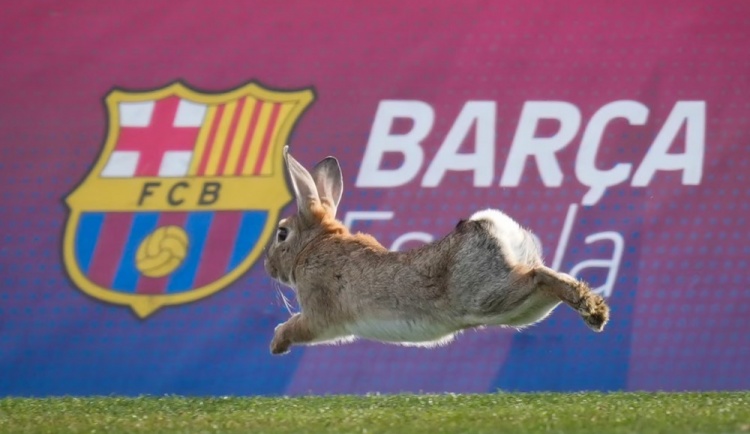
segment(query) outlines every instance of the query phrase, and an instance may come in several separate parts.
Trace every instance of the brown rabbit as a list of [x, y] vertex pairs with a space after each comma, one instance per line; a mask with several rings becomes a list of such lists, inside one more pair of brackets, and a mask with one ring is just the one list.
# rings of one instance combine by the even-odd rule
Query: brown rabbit
[[443, 239], [408, 252], [390, 252], [369, 235], [350, 232], [334, 217], [344, 188], [339, 162], [333, 157], [325, 158], [309, 172], [292, 157], [285, 147], [284, 158], [294, 191], [298, 209], [296, 214], [279, 222], [276, 236], [269, 248], [265, 268], [272, 278], [295, 289], [301, 311], [276, 327], [270, 349], [273, 354], [286, 353], [293, 344], [307, 345], [351, 340], [357, 337], [406, 345], [431, 346], [449, 342], [456, 333], [465, 329], [491, 325], [521, 328], [543, 320], [561, 301], [576, 310], [591, 329], [601, 331], [609, 317], [609, 309], [602, 297], [592, 292], [587, 284], [543, 265], [539, 250], [530, 233], [505, 214], [496, 210], [481, 211], [462, 221]]

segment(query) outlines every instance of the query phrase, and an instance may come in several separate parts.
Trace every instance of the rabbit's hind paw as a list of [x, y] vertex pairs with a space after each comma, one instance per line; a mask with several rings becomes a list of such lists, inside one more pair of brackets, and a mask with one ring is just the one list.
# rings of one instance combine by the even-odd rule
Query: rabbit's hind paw
[[596, 332], [601, 332], [609, 319], [609, 308], [604, 299], [598, 294], [591, 293], [584, 297], [578, 311], [582, 318], [589, 328]]

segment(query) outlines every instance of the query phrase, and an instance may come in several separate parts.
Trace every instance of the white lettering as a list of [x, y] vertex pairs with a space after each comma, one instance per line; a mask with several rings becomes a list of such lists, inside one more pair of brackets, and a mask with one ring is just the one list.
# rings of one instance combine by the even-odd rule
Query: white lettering
[[[437, 187], [448, 170], [464, 171], [469, 170], [474, 172], [473, 186], [478, 187], [489, 187], [492, 183], [494, 171], [495, 131], [496, 103], [489, 101], [471, 101], [466, 103], [431, 163], [422, 181], [422, 187]], [[458, 153], [459, 149], [474, 125], [476, 125], [475, 144], [475, 153]]]
[[[348, 211], [343, 219], [343, 223], [346, 228], [351, 231], [355, 221], [388, 221], [393, 219], [396, 214], [392, 211]], [[426, 244], [431, 242], [435, 239], [430, 233], [416, 231], [403, 234], [396, 238], [388, 250], [397, 251], [402, 248], [404, 244], [413, 241], [418, 241]]]
[[600, 294], [605, 297], [609, 297], [612, 293], [614, 287], [615, 281], [624, 250], [624, 239], [620, 233], [612, 231], [608, 231], [589, 235], [585, 239], [586, 244], [590, 244], [602, 240], [609, 240], [613, 242], [614, 246], [612, 257], [611, 259], [592, 259], [581, 262], [575, 266], [570, 270], [569, 274], [575, 277], [578, 274], [584, 269], [589, 268], [607, 268], [609, 269], [605, 283], [598, 287], [591, 289], [595, 292]]
[[[705, 147], [705, 116], [706, 106], [705, 101], [679, 101], [675, 105], [633, 177], [632, 185], [642, 187], [649, 184], [658, 170], [670, 171], [675, 170], [682, 170], [682, 185], [697, 185], [701, 182]], [[685, 146], [685, 152], [680, 154], [671, 154], [667, 152], [684, 124], [686, 125]]]
[[391, 220], [394, 216], [394, 212], [390, 211], [348, 211], [345, 216], [343, 222], [344, 226], [350, 231], [352, 231], [352, 228], [355, 221], [370, 220]]
[[582, 201], [582, 205], [594, 205], [600, 200], [607, 188], [627, 180], [631, 172], [632, 165], [627, 163], [619, 163], [608, 170], [600, 170], [596, 168], [596, 156], [604, 134], [605, 129], [609, 122], [617, 118], [623, 118], [633, 125], [644, 125], [649, 113], [647, 106], [635, 101], [614, 101], [600, 108], [592, 117], [587, 126], [577, 155], [575, 167], [576, 176], [581, 183], [590, 187], [589, 191], [585, 194]]
[[[379, 104], [356, 183], [357, 187], [392, 187], [404, 185], [414, 178], [421, 167], [424, 155], [421, 143], [426, 137], [430, 131], [434, 122], [434, 111], [430, 105], [421, 101], [384, 100]], [[404, 161], [400, 167], [395, 169], [381, 169], [384, 154], [388, 152], [396, 152], [403, 155]], [[413, 121], [412, 129], [404, 134], [391, 134], [394, 121], [398, 118], [407, 118]]]
[[[519, 185], [526, 159], [532, 155], [535, 159], [543, 183], [549, 187], [559, 187], [563, 179], [563, 174], [555, 154], [569, 144], [579, 129], [581, 122], [581, 115], [579, 109], [571, 103], [559, 101], [529, 101], [524, 104], [508, 157], [500, 183], [501, 186], [515, 187]], [[560, 122], [560, 129], [556, 134], [550, 137], [534, 137], [539, 123], [543, 119], [553, 119]]]
[[552, 265], [552, 269], [559, 271], [562, 264], [562, 260], [571, 234], [573, 223], [577, 214], [578, 206], [574, 203], [570, 205], [564, 221], [560, 237], [555, 252]]
[[432, 235], [428, 233], [424, 232], [410, 232], [401, 235], [393, 242], [389, 250], [394, 251], [399, 251], [402, 246], [408, 242], [413, 241], [418, 241], [422, 242], [426, 244], [431, 243], [434, 239]]

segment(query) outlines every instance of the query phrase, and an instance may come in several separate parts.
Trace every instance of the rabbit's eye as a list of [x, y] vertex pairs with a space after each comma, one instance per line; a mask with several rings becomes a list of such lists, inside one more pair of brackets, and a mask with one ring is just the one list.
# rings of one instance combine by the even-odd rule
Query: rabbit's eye
[[288, 235], [288, 229], [285, 227], [279, 227], [277, 233], [277, 239], [280, 243], [281, 242], [285, 241]]

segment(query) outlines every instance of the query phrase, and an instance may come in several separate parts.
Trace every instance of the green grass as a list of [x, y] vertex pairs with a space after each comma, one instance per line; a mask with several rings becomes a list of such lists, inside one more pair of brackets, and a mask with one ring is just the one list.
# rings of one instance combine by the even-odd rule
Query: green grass
[[113, 397], [31, 399], [21, 398], [0, 399], [0, 432], [25, 433], [300, 433], [308, 432], [345, 433], [446, 433], [450, 432], [483, 433], [733, 433], [750, 432], [750, 392], [735, 393], [641, 393], [521, 394], [349, 396], [282, 398], [212, 398], [158, 397], [125, 398]]

